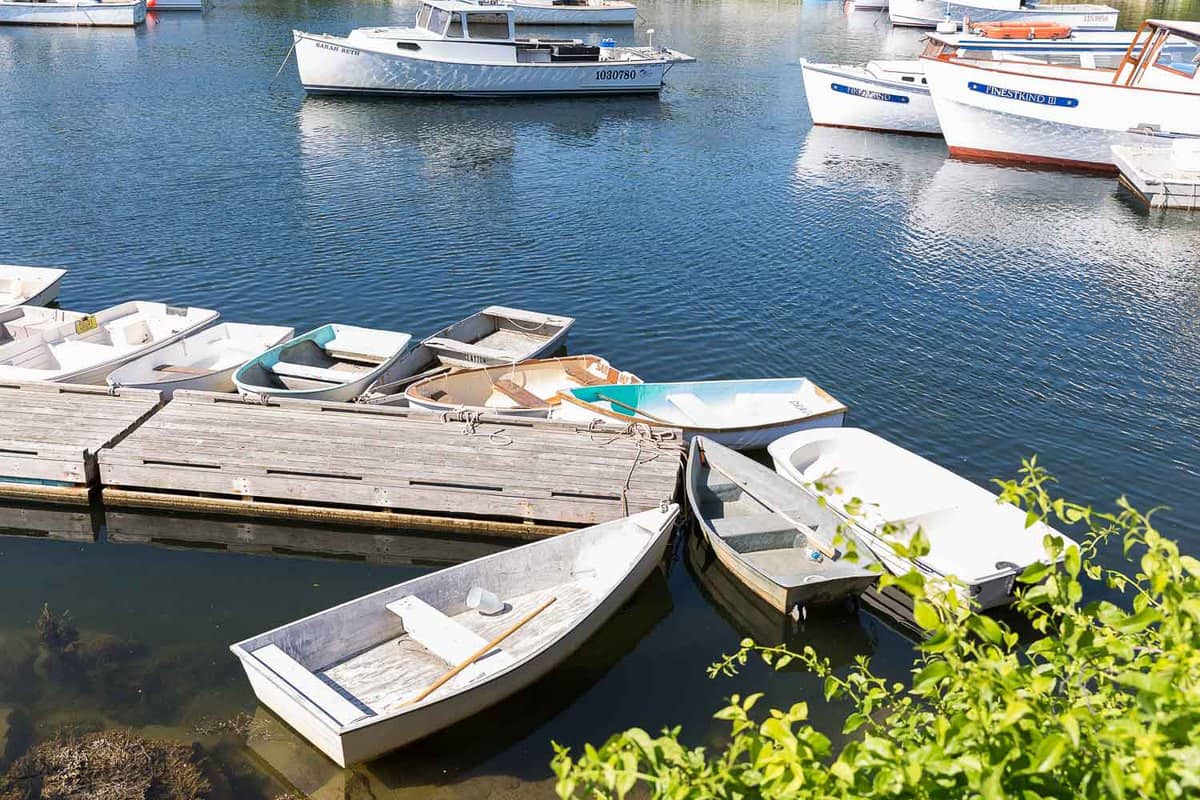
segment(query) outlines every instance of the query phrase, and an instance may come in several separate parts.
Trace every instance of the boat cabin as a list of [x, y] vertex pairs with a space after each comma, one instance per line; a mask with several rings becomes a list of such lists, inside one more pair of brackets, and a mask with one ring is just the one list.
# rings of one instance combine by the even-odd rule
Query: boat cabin
[[[1200, 83], [1195, 79], [1200, 65], [1200, 22], [1149, 19], [1142, 23], [1116, 71], [1113, 84], [1185, 92], [1191, 94], [1200, 93]], [[1186, 46], [1181, 48], [1173, 43], [1181, 39]]]
[[454, 0], [427, 0], [419, 6], [416, 18], [416, 28], [429, 33], [436, 39], [499, 42], [511, 42], [515, 40], [514, 14], [511, 8], [497, 4], [471, 3]]

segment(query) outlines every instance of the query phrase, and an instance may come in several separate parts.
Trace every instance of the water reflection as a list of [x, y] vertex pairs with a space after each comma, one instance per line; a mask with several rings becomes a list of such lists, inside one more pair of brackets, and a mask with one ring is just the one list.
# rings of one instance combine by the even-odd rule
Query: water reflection
[[[831, 188], [851, 198], [854, 192], [865, 190], [873, 194], [868, 202], [894, 202], [922, 195], [928, 190], [929, 182], [946, 160], [948, 153], [942, 140], [930, 137], [895, 135], [819, 126], [814, 126], [805, 134], [793, 174], [792, 189], [795, 194], [802, 196], [812, 191], [815, 186]], [[866, 199], [859, 196], [851, 201], [862, 204]]]
[[28, 537], [80, 542], [94, 542], [102, 523], [102, 513], [89, 507], [40, 505], [2, 504], [0, 508], [0, 535]]

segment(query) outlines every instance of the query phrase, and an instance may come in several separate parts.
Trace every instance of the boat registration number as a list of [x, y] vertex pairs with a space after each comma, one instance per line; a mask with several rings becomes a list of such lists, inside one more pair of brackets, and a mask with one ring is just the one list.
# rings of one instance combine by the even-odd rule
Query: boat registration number
[[834, 91], [867, 99], [895, 103], [905, 104], [910, 102], [909, 98], [905, 96], [870, 90], [863, 89], [856, 87], [848, 86], [837, 83], [831, 83], [831, 87]]
[[82, 334], [94, 330], [98, 327], [98, 319], [93, 315], [87, 315], [75, 321], [74, 329], [76, 334]]
[[637, 70], [631, 69], [605, 69], [596, 71], [595, 79], [600, 81], [621, 80], [631, 80], [637, 78]]
[[318, 41], [314, 44], [319, 48], [330, 50], [339, 53], [354, 56], [358, 56], [360, 53], [356, 50], [324, 42]]
[[1079, 99], [1068, 97], [1062, 97], [998, 87], [971, 81], [967, 87], [972, 91], [979, 92], [991, 96], [1001, 98], [1052, 106], [1071, 108], [1078, 107]]

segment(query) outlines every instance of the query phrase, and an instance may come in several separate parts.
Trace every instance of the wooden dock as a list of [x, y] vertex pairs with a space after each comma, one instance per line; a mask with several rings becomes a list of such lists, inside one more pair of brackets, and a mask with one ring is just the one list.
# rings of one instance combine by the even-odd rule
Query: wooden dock
[[110, 393], [107, 387], [60, 384], [2, 384], [0, 388], [0, 497], [74, 504], [88, 504], [90, 489], [96, 487], [98, 478], [96, 455], [102, 448], [117, 442], [160, 406], [159, 392], [122, 389]]
[[500, 417], [446, 416], [383, 406], [272, 399], [264, 403], [222, 394], [177, 392], [173, 400], [99, 457], [105, 506], [269, 517], [317, 522], [498, 534], [527, 538], [555, 534], [567, 528], [598, 523], [654, 507], [676, 495], [683, 439], [677, 430], [655, 433], [614, 427], [591, 429], [568, 423]]

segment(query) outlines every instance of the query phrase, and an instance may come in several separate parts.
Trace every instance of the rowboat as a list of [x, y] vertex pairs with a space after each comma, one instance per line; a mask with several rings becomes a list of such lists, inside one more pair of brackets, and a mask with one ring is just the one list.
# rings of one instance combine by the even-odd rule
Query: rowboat
[[781, 435], [814, 427], [841, 426], [847, 407], [806, 378], [769, 379], [654, 383], [569, 389], [560, 393], [561, 401], [553, 417], [579, 422], [598, 420], [627, 424], [633, 422], [682, 428], [687, 438], [698, 434], [738, 450], [761, 448]]
[[1200, 22], [1146, 20], [1117, 68], [1081, 68], [1050, 64], [1010, 62], [983, 62], [947, 54], [922, 56], [930, 92], [951, 155], [962, 158], [1115, 172], [1111, 146], [1144, 144], [1158, 136], [1200, 137], [1200, 82], [1196, 78], [1196, 59], [1200, 49]]
[[[513, 10], [515, 24], [520, 25], [634, 25], [637, 17], [637, 5], [623, 0], [513, 0], [503, 4]], [[485, 7], [491, 4], [482, 2]]]
[[549, 355], [565, 345], [569, 330], [575, 322], [573, 318], [498, 306], [490, 306], [467, 318], [444, 328], [422, 341], [422, 345], [430, 350], [442, 364], [456, 368], [468, 368], [490, 365], [510, 364]]
[[807, 608], [841, 602], [854, 606], [859, 595], [876, 583], [878, 571], [869, 568], [876, 561], [867, 550], [857, 562], [843, 558], [836, 546], [843, 521], [769, 468], [717, 443], [698, 436], [691, 441], [686, 475], [688, 500], [701, 530], [721, 563], [758, 596], [780, 612], [790, 614], [796, 619], [807, 618]]
[[353, 401], [376, 382], [385, 378], [393, 366], [405, 352], [411, 340], [410, 334], [335, 324], [327, 324], [275, 346], [238, 368], [234, 375], [234, 383], [240, 394], [254, 396], [279, 396], [300, 399], [318, 399], [331, 402]]
[[621, 607], [661, 561], [679, 508], [672, 505], [511, 549], [398, 584], [234, 644], [230, 649], [238, 657], [259, 700], [342, 767], [383, 754], [471, 716], [535, 682], [573, 653]]
[[43, 306], [55, 300], [58, 296], [61, 280], [66, 273], [66, 269], [32, 267], [15, 265], [0, 265], [0, 311], [17, 306]]
[[513, 8], [502, 5], [482, 5], [456, 0], [426, 0], [419, 5], [414, 27], [357, 28], [344, 37], [292, 31], [300, 81], [308, 93], [487, 97], [569, 95], [658, 94], [666, 74], [676, 63], [695, 61], [691, 56], [661, 47], [616, 46], [612, 41], [595, 46], [576, 39], [516, 38]]
[[972, 0], [968, 2], [948, 2], [944, 0], [889, 0], [889, 15], [892, 25], [914, 27], [935, 28], [944, 21], [960, 24], [966, 19], [973, 23], [1020, 21], [1050, 22], [1067, 26], [1073, 30], [1112, 31], [1116, 28], [1119, 11], [1113, 7], [1094, 4], [1041, 3], [1036, 0]]
[[[934, 463], [861, 428], [803, 431], [780, 439], [767, 447], [777, 472], [797, 484], [814, 499], [820, 496], [814, 482], [842, 489], [837, 493], [824, 492], [825, 503], [846, 521], [853, 523], [860, 540], [892, 573], [903, 575], [914, 567], [936, 582], [953, 575], [966, 586], [974, 603], [984, 610], [1012, 602], [1015, 577], [1031, 564], [1047, 559], [1042, 539], [1050, 534], [1070, 543], [1068, 538], [1041, 522], [1026, 528], [1026, 513], [1012, 505], [998, 503], [996, 495]], [[929, 540], [930, 552], [913, 560], [900, 556], [888, 542], [890, 537], [908, 538], [920, 528]], [[853, 516], [846, 508], [855, 499], [861, 500], [859, 513]], [[884, 533], [885, 524], [901, 528], [894, 534]]]
[[0, 24], [19, 25], [59, 25], [115, 27], [131, 27], [142, 24], [145, 20], [147, 11], [147, 0], [0, 0]]
[[642, 383], [636, 375], [614, 369], [606, 360], [593, 355], [567, 357], [536, 360], [500, 366], [486, 367], [447, 373], [426, 378], [409, 386], [405, 392], [410, 407], [440, 412], [462, 409], [471, 411], [540, 418], [546, 418], [560, 401], [559, 392], [573, 387]]
[[73, 322], [86, 317], [87, 313], [60, 309], [56, 309], [28, 305], [16, 306], [0, 310], [0, 345], [37, 336], [47, 331], [52, 331], [62, 327], [64, 323]]
[[91, 314], [68, 313], [68, 318], [54, 325], [43, 325], [37, 333], [0, 345], [0, 380], [20, 380], [103, 384], [108, 374], [121, 365], [167, 346], [213, 323], [220, 316], [216, 311], [190, 307], [180, 307], [145, 301], [131, 301]]
[[233, 375], [236, 369], [269, 348], [294, 337], [294, 330], [289, 327], [257, 325], [238, 323], [221, 323], [186, 337], [166, 347], [129, 362], [107, 375], [107, 382], [110, 386], [152, 389], [162, 392], [165, 398], [170, 398], [175, 391], [184, 389], [220, 392], [231, 392], [235, 390]]

